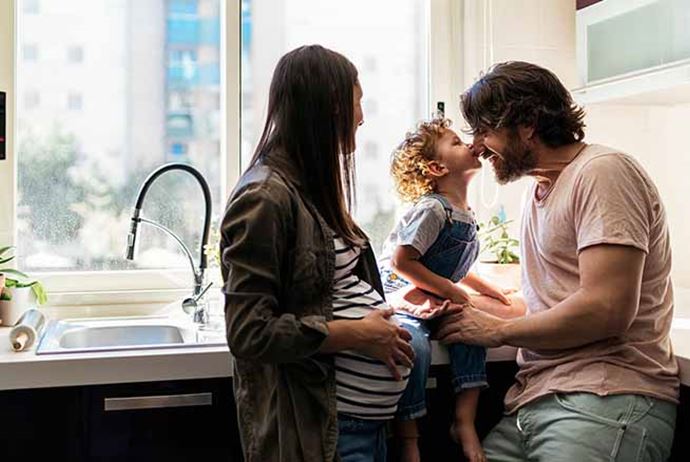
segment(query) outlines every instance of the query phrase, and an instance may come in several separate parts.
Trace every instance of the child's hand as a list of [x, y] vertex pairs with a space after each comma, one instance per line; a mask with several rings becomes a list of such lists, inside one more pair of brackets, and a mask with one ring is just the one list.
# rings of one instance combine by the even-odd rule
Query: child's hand
[[501, 302], [506, 305], [510, 305], [513, 303], [507, 295], [517, 292], [517, 289], [502, 289], [495, 286], [489, 286], [481, 294], [493, 298]]
[[439, 306], [421, 306], [417, 308], [410, 313], [415, 317], [421, 319], [430, 319], [441, 315], [445, 313], [450, 305], [450, 301], [446, 300]]

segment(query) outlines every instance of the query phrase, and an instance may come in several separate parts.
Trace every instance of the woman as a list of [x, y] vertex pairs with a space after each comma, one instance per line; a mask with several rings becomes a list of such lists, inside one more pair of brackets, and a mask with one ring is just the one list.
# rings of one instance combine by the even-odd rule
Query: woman
[[360, 101], [362, 94], [355, 67], [344, 56], [316, 45], [295, 49], [279, 60], [271, 83], [266, 124], [252, 161], [232, 194], [223, 219], [221, 245], [228, 341], [234, 361], [234, 386], [242, 444], [246, 461], [332, 461], [342, 457], [343, 461], [382, 461], [385, 456], [384, 423], [393, 415], [414, 357], [409, 333], [390, 320], [393, 311], [385, 305], [376, 262], [366, 237], [348, 213], [353, 190], [355, 133], [363, 119]]

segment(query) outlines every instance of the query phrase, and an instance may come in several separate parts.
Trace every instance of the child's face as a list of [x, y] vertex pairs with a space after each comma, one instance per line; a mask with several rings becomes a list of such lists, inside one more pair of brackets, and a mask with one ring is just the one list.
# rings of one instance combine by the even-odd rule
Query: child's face
[[437, 162], [446, 167], [449, 175], [461, 175], [466, 173], [475, 172], [482, 167], [479, 157], [479, 152], [475, 150], [473, 146], [464, 143], [452, 129], [445, 129], [436, 146]]

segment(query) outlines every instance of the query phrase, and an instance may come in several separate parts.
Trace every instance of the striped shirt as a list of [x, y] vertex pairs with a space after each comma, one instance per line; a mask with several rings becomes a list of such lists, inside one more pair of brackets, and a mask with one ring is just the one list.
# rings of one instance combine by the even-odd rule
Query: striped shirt
[[[408, 367], [398, 366], [399, 371], [404, 380], [396, 381], [386, 365], [379, 361], [351, 351], [345, 351], [335, 354], [337, 411], [361, 419], [373, 419], [380, 420], [393, 418], [400, 398], [405, 389], [410, 371]], [[336, 254], [334, 282], [333, 311], [334, 319], [360, 319], [375, 309], [386, 309], [387, 305], [380, 294], [368, 283], [359, 279], [354, 273], [361, 252], [359, 248], [352, 248], [337, 237], [335, 243]]]

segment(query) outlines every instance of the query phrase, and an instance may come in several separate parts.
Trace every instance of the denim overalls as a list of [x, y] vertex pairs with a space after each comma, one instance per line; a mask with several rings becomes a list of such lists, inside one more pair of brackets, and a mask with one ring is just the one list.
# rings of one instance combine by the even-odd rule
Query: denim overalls
[[[446, 223], [437, 238], [420, 260], [423, 265], [436, 274], [456, 282], [464, 278], [478, 257], [480, 244], [477, 238], [477, 224], [452, 219], [452, 206], [445, 197], [437, 194], [431, 194], [425, 197], [431, 197], [441, 202], [447, 215]], [[412, 419], [426, 414], [425, 397], [426, 382], [431, 361], [429, 337], [434, 320], [424, 321], [399, 313], [396, 318], [412, 335], [413, 348], [416, 354], [414, 365], [406, 390], [399, 402], [398, 417], [404, 419]], [[450, 361], [452, 384], [456, 393], [468, 388], [487, 387], [485, 362], [486, 358], [486, 348], [477, 346], [461, 344], [453, 344], [448, 346]], [[410, 283], [388, 270], [382, 271], [384, 287], [388, 291], [395, 290]]]

